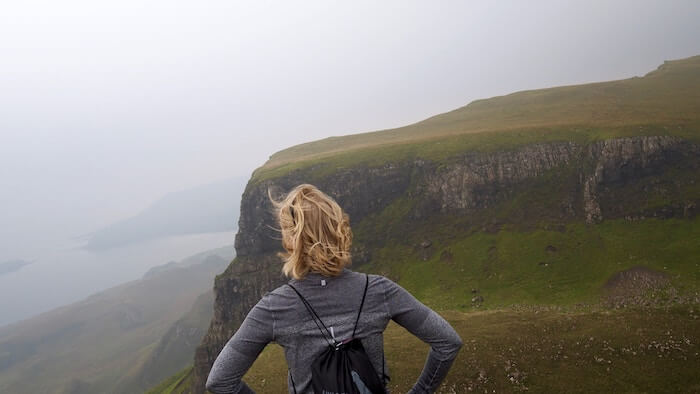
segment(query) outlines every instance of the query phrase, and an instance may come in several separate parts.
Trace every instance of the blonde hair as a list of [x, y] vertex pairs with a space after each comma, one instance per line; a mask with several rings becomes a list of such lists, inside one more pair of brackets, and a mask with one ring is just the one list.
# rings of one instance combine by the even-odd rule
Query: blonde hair
[[351, 264], [350, 249], [353, 235], [349, 223], [349, 217], [342, 209], [335, 200], [311, 184], [300, 184], [294, 188], [280, 201], [274, 201], [268, 188], [268, 195], [275, 209], [275, 214], [278, 219], [282, 238], [282, 245], [286, 252], [279, 252], [278, 256], [282, 258], [284, 262], [282, 270], [286, 276], [301, 279], [310, 271], [318, 272], [326, 276], [336, 276], [340, 274], [345, 266]]

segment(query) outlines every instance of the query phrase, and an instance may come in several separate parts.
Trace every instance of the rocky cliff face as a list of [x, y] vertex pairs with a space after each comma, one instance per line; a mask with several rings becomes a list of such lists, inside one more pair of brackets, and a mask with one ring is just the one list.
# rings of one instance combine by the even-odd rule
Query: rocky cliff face
[[[641, 220], [647, 217], [690, 217], [697, 214], [697, 205], [700, 201], [700, 147], [676, 137], [662, 136], [643, 136], [600, 141], [585, 145], [570, 142], [540, 143], [500, 152], [467, 152], [440, 163], [416, 158], [400, 162], [387, 163], [380, 167], [361, 167], [339, 170], [314, 182], [309, 182], [317, 168], [313, 167], [296, 170], [282, 177], [248, 185], [242, 198], [238, 233], [236, 237], [236, 258], [224, 273], [216, 278], [214, 315], [207, 334], [196, 351], [193, 392], [202, 394], [208, 372], [218, 353], [243, 320], [251, 307], [268, 291], [284, 283], [280, 261], [276, 254], [281, 248], [267, 193], [269, 188], [275, 198], [300, 183], [312, 183], [335, 198], [348, 213], [353, 224], [368, 220], [401, 197], [411, 201], [408, 216], [416, 221], [436, 215], [453, 216], [474, 214], [475, 221], [489, 221], [477, 214], [507, 203], [524, 191], [545, 185], [547, 178], [558, 187], [545, 191], [547, 212], [538, 212], [537, 220], [582, 221], [592, 224], [610, 218]], [[372, 246], [359, 240], [354, 247], [354, 267], [371, 258]], [[509, 220], [522, 220], [526, 213]], [[375, 239], [376, 244], [381, 244], [382, 239]]]

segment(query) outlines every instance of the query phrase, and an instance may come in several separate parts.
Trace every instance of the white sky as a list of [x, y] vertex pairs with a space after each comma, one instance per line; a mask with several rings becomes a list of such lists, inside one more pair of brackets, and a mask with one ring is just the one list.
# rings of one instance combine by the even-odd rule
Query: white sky
[[472, 100], [527, 89], [624, 78], [647, 73], [664, 61], [700, 54], [700, 1], [326, 1], [299, 1], [63, 0], [22, 0], [0, 4], [0, 259], [33, 258], [25, 252], [36, 242], [81, 234], [134, 214], [165, 193], [238, 175], [247, 175], [279, 149], [314, 139], [404, 125], [466, 104]]

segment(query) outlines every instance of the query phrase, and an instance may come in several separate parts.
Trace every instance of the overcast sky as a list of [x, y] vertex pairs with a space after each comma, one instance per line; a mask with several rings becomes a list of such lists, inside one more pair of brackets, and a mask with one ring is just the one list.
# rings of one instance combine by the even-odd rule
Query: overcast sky
[[0, 259], [22, 257], [28, 243], [84, 233], [135, 213], [166, 193], [238, 175], [247, 175], [276, 151], [295, 144], [325, 137], [405, 125], [466, 104], [472, 100], [528, 89], [641, 76], [665, 61], [700, 54], [700, 1], [405, 1], [300, 1], [62, 0], [22, 0], [0, 4]]

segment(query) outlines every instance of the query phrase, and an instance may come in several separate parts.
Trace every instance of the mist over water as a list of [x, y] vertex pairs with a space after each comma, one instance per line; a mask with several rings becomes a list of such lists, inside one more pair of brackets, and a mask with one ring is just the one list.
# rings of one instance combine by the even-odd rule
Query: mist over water
[[0, 276], [0, 326], [28, 318], [45, 311], [80, 300], [94, 293], [140, 277], [151, 268], [172, 261], [179, 261], [191, 255], [208, 250], [229, 245], [233, 248], [235, 231], [166, 237], [99, 252], [91, 252], [80, 248], [81, 244], [76, 241], [68, 241], [40, 245], [31, 257], [35, 262], [16, 271]]

